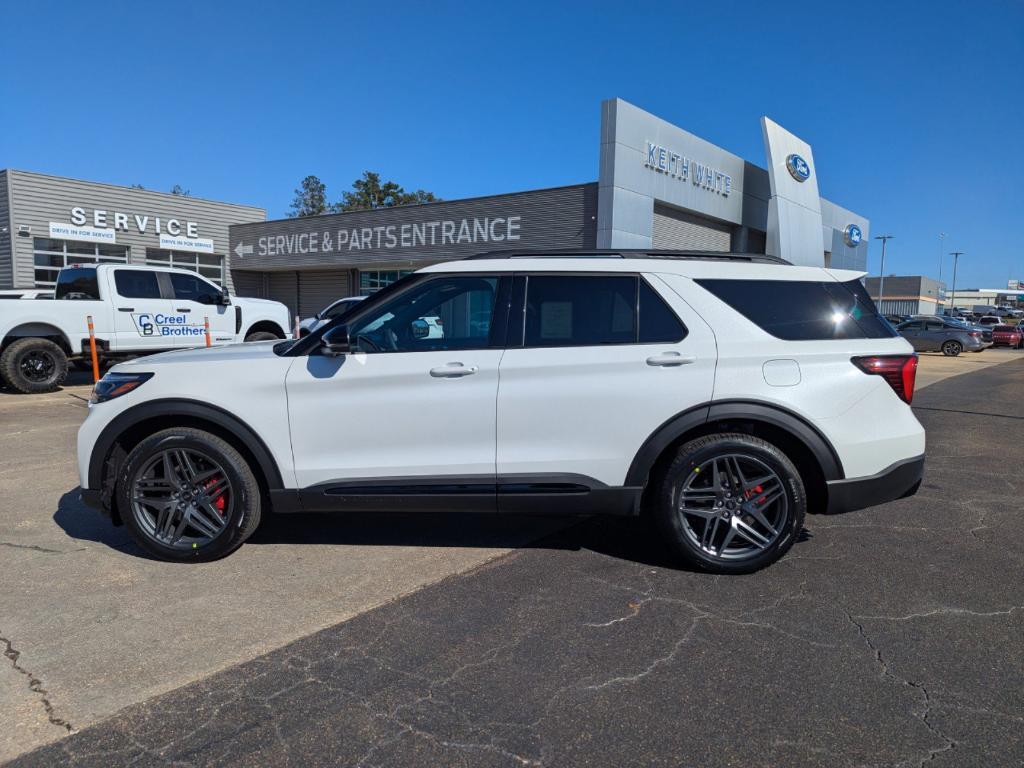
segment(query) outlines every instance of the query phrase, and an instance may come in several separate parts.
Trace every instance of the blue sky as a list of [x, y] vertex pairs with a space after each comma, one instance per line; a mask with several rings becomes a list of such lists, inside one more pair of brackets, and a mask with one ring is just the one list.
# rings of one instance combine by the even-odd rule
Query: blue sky
[[[1024, 279], [1024, 3], [1018, 1], [901, 3], [656, 2], [374, 3], [308, 2], [86, 3], [1, 0], [5, 68], [0, 77], [0, 166], [165, 190], [180, 183], [196, 196], [262, 205], [272, 218], [284, 215], [300, 178], [316, 173], [333, 199], [367, 168], [411, 188], [424, 187], [447, 199], [597, 180], [600, 100], [618, 95], [761, 166], [765, 163], [758, 118], [765, 113], [813, 144], [822, 195], [871, 219], [873, 234], [891, 233], [885, 273], [938, 273], [940, 232], [948, 233], [942, 251], [962, 250], [958, 285], [1002, 286], [1009, 277]], [[877, 274], [879, 247], [873, 242], [869, 267]]]

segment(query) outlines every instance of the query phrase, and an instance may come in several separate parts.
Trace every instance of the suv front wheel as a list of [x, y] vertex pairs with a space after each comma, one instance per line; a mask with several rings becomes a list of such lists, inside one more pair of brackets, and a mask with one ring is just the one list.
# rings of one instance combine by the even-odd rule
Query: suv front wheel
[[656, 519], [672, 550], [687, 563], [705, 571], [727, 574], [751, 573], [773, 563], [786, 553], [801, 530], [807, 505], [804, 485], [797, 469], [786, 455], [775, 446], [759, 438], [739, 433], [724, 433], [701, 437], [682, 446], [663, 477], [655, 511]]
[[129, 454], [118, 477], [117, 492], [121, 516], [136, 543], [161, 560], [213, 560], [231, 554], [254, 532], [260, 521], [261, 510], [259, 486], [245, 458], [226, 441], [205, 431], [189, 428], [173, 428], [158, 432], [140, 442]]

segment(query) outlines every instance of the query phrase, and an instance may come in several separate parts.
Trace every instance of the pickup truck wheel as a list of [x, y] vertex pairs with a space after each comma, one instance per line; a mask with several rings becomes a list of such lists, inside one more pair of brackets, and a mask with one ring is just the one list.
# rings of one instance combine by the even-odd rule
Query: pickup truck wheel
[[21, 338], [9, 344], [0, 356], [0, 377], [8, 386], [24, 394], [33, 394], [56, 391], [67, 377], [68, 361], [63, 349], [53, 342], [42, 338]]
[[205, 431], [189, 428], [171, 428], [156, 433], [140, 442], [129, 454], [118, 477], [116, 492], [123, 520], [134, 541], [157, 558], [172, 561], [210, 561], [226, 556], [242, 545], [258, 526], [261, 515], [260, 488], [247, 461], [226, 441]]
[[732, 574], [751, 573], [775, 562], [789, 550], [802, 528], [807, 503], [805, 489], [799, 472], [788, 457], [774, 445], [753, 436], [737, 433], [720, 433], [699, 438], [683, 445], [663, 475], [654, 517], [671, 548], [686, 564], [711, 573]]
[[245, 342], [255, 342], [262, 341], [277, 340], [279, 337], [272, 333], [263, 331], [264, 332], [256, 332], [252, 333], [245, 338]]

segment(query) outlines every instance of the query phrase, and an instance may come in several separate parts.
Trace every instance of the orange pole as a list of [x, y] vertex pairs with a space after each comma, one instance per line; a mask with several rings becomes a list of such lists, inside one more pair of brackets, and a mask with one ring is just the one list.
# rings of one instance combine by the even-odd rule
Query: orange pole
[[212, 345], [211, 337], [210, 332], [210, 328], [208, 316], [204, 317], [205, 337], [205, 343], [206, 347], [211, 347]]
[[94, 380], [94, 384], [100, 379], [99, 369], [98, 356], [94, 330], [93, 316], [87, 315], [87, 325], [89, 334], [92, 368]]

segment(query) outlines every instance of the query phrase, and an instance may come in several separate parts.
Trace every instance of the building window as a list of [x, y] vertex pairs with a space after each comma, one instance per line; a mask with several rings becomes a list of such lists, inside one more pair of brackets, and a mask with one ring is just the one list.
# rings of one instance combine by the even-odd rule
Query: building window
[[224, 276], [224, 257], [220, 255], [185, 252], [146, 248], [146, 265], [172, 267], [196, 272], [219, 286], [223, 286]]
[[359, 276], [359, 287], [360, 295], [367, 296], [395, 282], [399, 279], [413, 273], [414, 270], [386, 270], [380, 271], [373, 270], [369, 271], [360, 271]]
[[59, 270], [70, 264], [123, 263], [128, 262], [128, 247], [104, 243], [97, 243], [41, 238], [33, 238], [34, 262], [34, 285], [38, 288], [54, 288]]

